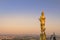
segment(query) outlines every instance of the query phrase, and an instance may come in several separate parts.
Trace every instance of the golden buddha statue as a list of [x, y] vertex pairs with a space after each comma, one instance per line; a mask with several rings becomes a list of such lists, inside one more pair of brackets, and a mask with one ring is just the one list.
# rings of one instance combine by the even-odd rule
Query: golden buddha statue
[[40, 40], [46, 40], [45, 28], [45, 19], [44, 12], [43, 10], [39, 19], [41, 27], [41, 29]]

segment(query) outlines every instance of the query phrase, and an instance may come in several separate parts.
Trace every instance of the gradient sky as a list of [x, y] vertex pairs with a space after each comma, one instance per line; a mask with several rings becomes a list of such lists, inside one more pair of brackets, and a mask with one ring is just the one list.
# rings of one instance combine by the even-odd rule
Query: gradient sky
[[43, 9], [46, 17], [46, 27], [45, 25], [46, 29], [46, 34], [52, 34], [54, 31], [56, 34], [60, 34], [59, 30], [60, 32], [60, 0], [0, 0], [0, 33], [4, 33], [2, 34], [6, 33], [11, 34], [39, 34], [40, 32], [40, 24], [39, 20], [38, 20], [41, 14], [41, 13]]

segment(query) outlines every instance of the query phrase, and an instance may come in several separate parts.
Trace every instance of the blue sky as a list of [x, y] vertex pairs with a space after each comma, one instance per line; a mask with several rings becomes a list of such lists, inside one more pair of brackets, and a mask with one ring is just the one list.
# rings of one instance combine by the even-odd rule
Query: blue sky
[[[21, 12], [25, 12], [25, 13], [23, 13], [25, 15], [26, 14], [27, 15], [27, 14], [39, 15], [40, 13], [38, 13], [42, 11], [42, 8], [45, 12], [47, 12], [47, 11], [52, 12], [53, 14], [57, 14], [58, 11], [58, 14], [59, 14], [59, 10], [60, 10], [60, 1], [59, 0], [2, 0], [2, 1], [0, 0], [0, 15], [4, 14], [5, 16], [6, 14], [11, 14], [12, 15], [11, 12], [15, 13], [14, 12], [19, 15], [20, 14], [20, 15], [22, 14]], [[20, 13], [17, 13], [17, 12], [20, 12]], [[29, 11], [30, 13], [28, 13]], [[55, 13], [53, 13], [54, 11]], [[45, 13], [48, 14], [48, 13]], [[49, 15], [51, 14], [51, 13]], [[27, 13], [26, 13], [27, 12]], [[14, 15], [14, 14], [13, 15]]]
[[[0, 0], [0, 18], [1, 19], [0, 22], [2, 22], [0, 23], [1, 25], [0, 25], [1, 29], [0, 29], [2, 33], [6, 33], [7, 32], [7, 33], [10, 33], [8, 31], [2, 31], [3, 29], [7, 29], [8, 30], [7, 28], [8, 28], [9, 26], [7, 26], [7, 24], [9, 25], [12, 25], [13, 24], [14, 25], [17, 27], [17, 24], [15, 25], [14, 22], [20, 24], [20, 22], [23, 23], [21, 26], [22, 26], [23, 24], [26, 26], [28, 24], [28, 25], [34, 25], [30, 27], [33, 29], [34, 28], [33, 26], [37, 26], [37, 27], [35, 27], [35, 29], [34, 30], [37, 28], [37, 31], [36, 32], [39, 33], [39, 31], [38, 31], [39, 28], [40, 27], [38, 19], [40, 17], [42, 10], [44, 10], [44, 12], [46, 17], [46, 27], [47, 27], [47, 30], [49, 30], [46, 32], [51, 33], [51, 27], [53, 31], [52, 32], [55, 32], [56, 31], [56, 33], [59, 33], [59, 32], [57, 32], [57, 31], [60, 30], [60, 29], [59, 29], [60, 27], [57, 27], [57, 26], [60, 26], [60, 21], [59, 20], [60, 20], [59, 16], [60, 17], [60, 0]], [[21, 19], [21, 20], [26, 20], [23, 22], [23, 21], [19, 21]], [[4, 26], [7, 26], [7, 27], [4, 28]], [[34, 32], [31, 32], [31, 33], [35, 33], [35, 31]], [[24, 24], [24, 22], [26, 22], [26, 24]], [[15, 20], [15, 21], [12, 21], [12, 20]], [[9, 22], [9, 23], [6, 23], [6, 22]], [[54, 27], [55, 29], [53, 30]], [[2, 25], [3, 27], [1, 27]], [[17, 33], [19, 33], [19, 31]], [[26, 33], [28, 32], [26, 31]], [[48, 31], [50, 31], [50, 32], [48, 32]], [[19, 27], [16, 30], [17, 30]], [[18, 19], [16, 20], [16, 19]], [[9, 21], [11, 21], [9, 22]], [[16, 22], [16, 21], [18, 21]], [[3, 25], [5, 25], [3, 26]], [[39, 25], [39, 27], [38, 26]], [[48, 26], [50, 26], [48, 27]], [[12, 28], [10, 27], [10, 28]], [[56, 29], [56, 28], [58, 28]], [[11, 23], [10, 23], [11, 22]], [[12, 22], [13, 22], [13, 23]], [[5, 23], [6, 23], [6, 24]], [[10, 24], [9, 24], [10, 23]], [[11, 23], [12, 23], [12, 24]], [[19, 26], [20, 26], [20, 25]], [[14, 27], [13, 27], [14, 28]], [[23, 28], [22, 28], [23, 29]], [[57, 29], [58, 29], [58, 30]], [[24, 32], [24, 31], [23, 31]], [[12, 33], [12, 32], [11, 32]], [[15, 32], [16, 33], [16, 32]], [[29, 33], [30, 33], [30, 32]]]

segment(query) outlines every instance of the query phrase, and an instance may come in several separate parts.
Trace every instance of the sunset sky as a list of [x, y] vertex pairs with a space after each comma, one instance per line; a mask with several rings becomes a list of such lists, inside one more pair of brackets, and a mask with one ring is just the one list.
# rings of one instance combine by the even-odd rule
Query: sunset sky
[[0, 33], [5, 34], [39, 34], [40, 32], [40, 25], [39, 18], [41, 14], [41, 13], [43, 9], [46, 17], [46, 27], [45, 25], [46, 29], [46, 34], [52, 34], [54, 31], [56, 34], [60, 34], [59, 30], [60, 32], [60, 0], [0, 0]]

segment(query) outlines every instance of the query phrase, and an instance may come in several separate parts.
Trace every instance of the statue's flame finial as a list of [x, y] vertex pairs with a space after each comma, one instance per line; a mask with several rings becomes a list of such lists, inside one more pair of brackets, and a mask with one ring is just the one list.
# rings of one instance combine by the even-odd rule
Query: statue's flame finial
[[43, 9], [41, 15], [44, 16], [44, 11]]

